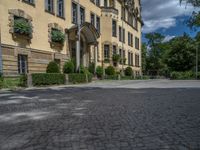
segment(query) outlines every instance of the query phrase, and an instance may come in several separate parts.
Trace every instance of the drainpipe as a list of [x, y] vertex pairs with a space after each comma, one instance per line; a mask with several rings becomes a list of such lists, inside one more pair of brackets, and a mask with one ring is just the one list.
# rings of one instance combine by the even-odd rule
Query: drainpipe
[[1, 38], [1, 23], [0, 25], [0, 74], [3, 74], [3, 64], [2, 55], [2, 51]]

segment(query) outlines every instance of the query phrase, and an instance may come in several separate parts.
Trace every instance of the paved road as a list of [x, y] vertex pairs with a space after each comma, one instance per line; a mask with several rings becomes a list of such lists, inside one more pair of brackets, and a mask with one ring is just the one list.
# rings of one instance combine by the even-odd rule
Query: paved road
[[200, 150], [200, 89], [197, 88], [185, 89], [178, 88], [174, 89], [128, 89], [118, 88], [114, 89], [98, 88], [71, 88], [57, 88], [12, 92], [0, 92], [0, 150], [163, 150], [169, 149], [176, 150]]

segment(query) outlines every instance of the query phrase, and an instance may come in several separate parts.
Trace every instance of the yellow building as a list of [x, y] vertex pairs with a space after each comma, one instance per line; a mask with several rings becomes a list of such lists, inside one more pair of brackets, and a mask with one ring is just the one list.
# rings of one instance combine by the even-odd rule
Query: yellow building
[[[66, 61], [72, 58], [79, 62], [87, 68], [92, 61], [97, 66], [103, 66], [104, 68], [110, 65], [114, 65], [119, 70], [131, 66], [136, 74], [141, 74], [141, 7], [140, 0], [79, 0], [80, 5], [78, 5], [78, 0], [0, 0], [0, 12], [1, 44], [3, 64], [3, 71], [4, 75], [16, 75], [24, 73], [32, 73], [45, 72], [47, 65], [50, 61], [54, 60], [59, 64], [61, 68]], [[123, 59], [119, 63], [113, 62], [113, 55], [117, 54]], [[80, 23], [80, 38], [78, 35], [78, 23]], [[77, 48], [79, 44], [80, 40], [80, 54]]]

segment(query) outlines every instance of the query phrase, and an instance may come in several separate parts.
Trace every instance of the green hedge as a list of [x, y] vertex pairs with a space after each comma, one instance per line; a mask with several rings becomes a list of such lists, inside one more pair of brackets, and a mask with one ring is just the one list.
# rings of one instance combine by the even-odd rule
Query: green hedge
[[[186, 71], [188, 72], [172, 72], [170, 75], [170, 79], [175, 80], [175, 79], [178, 80], [191, 80], [196, 78], [196, 74], [195, 73], [191, 71]], [[200, 73], [198, 73], [198, 77], [200, 80]]]
[[104, 79], [109, 80], [118, 80], [118, 75], [106, 75], [105, 74]]
[[4, 80], [2, 76], [0, 74], [0, 89], [3, 88], [3, 80]]
[[65, 84], [65, 76], [64, 74], [54, 73], [34, 73], [36, 74], [32, 74], [32, 82], [34, 86], [49, 85], [56, 85]]
[[[77, 83], [86, 83], [87, 81], [87, 79], [86, 74], [80, 73], [81, 74], [75, 73], [71, 74], [69, 74], [69, 82], [74, 83], [74, 84]], [[91, 82], [92, 80], [93, 75], [91, 74], [87, 74], [88, 78], [88, 82]]]

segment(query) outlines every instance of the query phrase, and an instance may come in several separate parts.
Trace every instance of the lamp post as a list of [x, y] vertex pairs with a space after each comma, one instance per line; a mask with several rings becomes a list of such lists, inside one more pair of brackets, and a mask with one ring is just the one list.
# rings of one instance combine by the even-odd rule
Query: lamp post
[[2, 56], [2, 52], [1, 39], [1, 23], [0, 25], [0, 74], [3, 74], [3, 63]]
[[77, 72], [81, 73], [80, 72], [80, 5], [79, 0], [78, 1], [78, 8], [77, 12], [78, 10], [77, 15], [77, 25], [78, 29], [77, 33], [78, 39], [76, 43], [76, 68]]

